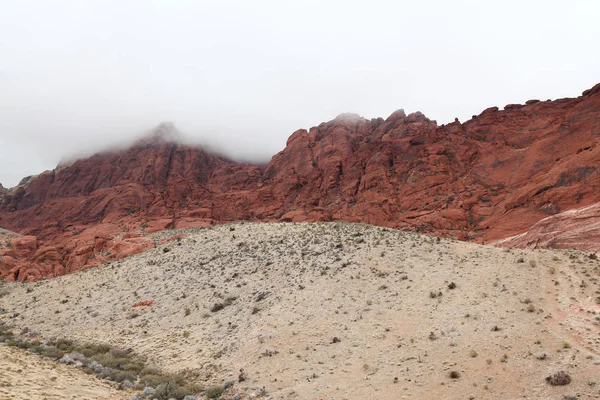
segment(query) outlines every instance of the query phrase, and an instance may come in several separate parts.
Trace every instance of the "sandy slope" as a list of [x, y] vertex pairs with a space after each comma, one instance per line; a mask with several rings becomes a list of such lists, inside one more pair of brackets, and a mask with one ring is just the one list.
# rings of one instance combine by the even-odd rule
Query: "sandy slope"
[[[600, 388], [600, 307], [594, 299], [599, 295], [600, 264], [583, 253], [510, 250], [434, 238], [365, 225], [333, 223], [329, 224], [238, 224], [186, 231], [189, 236], [111, 265], [33, 284], [11, 284], [11, 293], [0, 299], [4, 319], [20, 327], [39, 331], [44, 337], [63, 336], [88, 341], [101, 341], [132, 348], [169, 370], [200, 369], [207, 381], [235, 380], [238, 392], [255, 395], [264, 386], [268, 397], [302, 399], [474, 399], [559, 398], [570, 394], [585, 398], [597, 398]], [[566, 370], [574, 380], [568, 386], [552, 387], [545, 382], [545, 377], [559, 370]], [[136, 301], [153, 299], [152, 307], [131, 308]], [[241, 368], [249, 376], [245, 382], [236, 383]], [[216, 303], [229, 304], [219, 311], [210, 311]], [[460, 379], [450, 379], [449, 371], [459, 371]], [[175, 234], [167, 232], [155, 236], [156, 240]]]
[[130, 394], [118, 391], [106, 382], [98, 380], [73, 367], [64, 366], [51, 361], [44, 360], [37, 356], [22, 350], [5, 346], [0, 346], [0, 400], [11, 399], [65, 399], [92, 400], [109, 399], [114, 400], [131, 398]]

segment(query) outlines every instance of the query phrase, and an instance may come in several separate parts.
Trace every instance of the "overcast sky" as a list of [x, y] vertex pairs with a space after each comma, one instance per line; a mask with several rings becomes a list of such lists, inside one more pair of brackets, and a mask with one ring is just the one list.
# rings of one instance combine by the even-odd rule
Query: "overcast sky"
[[89, 152], [128, 139], [164, 121], [174, 121], [178, 128], [189, 136], [220, 146], [233, 156], [263, 161], [284, 148], [287, 137], [297, 128], [310, 128], [343, 112], [354, 112], [368, 118], [386, 117], [400, 107], [408, 113], [419, 110], [442, 125], [458, 117], [462, 122], [486, 108], [535, 99], [574, 97], [600, 81], [600, 1], [506, 1], [360, 1], [262, 1], [258, 0], [134, 1], [52, 1], [0, 0], [0, 184], [15, 186], [22, 177], [53, 168], [62, 157]]

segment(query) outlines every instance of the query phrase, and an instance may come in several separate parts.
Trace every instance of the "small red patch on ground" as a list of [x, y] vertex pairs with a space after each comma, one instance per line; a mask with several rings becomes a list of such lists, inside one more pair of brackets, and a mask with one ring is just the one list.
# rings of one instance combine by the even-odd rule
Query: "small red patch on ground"
[[134, 304], [133, 307], [147, 306], [151, 306], [154, 302], [153, 300], [143, 300], [145, 301], [140, 301]]

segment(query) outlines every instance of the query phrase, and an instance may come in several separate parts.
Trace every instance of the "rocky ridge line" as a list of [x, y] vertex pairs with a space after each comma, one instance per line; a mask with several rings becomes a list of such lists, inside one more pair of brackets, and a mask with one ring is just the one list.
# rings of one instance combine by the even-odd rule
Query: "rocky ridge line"
[[546, 101], [531, 100], [522, 105], [489, 108], [465, 123], [456, 122], [439, 126], [419, 112], [407, 115], [400, 109], [387, 118], [366, 119], [348, 113], [307, 130], [297, 130], [288, 140], [285, 148], [264, 167], [243, 164], [161, 136], [142, 140], [126, 150], [98, 154], [29, 179], [3, 195], [0, 206], [0, 226], [23, 235], [0, 248], [0, 277], [9, 280], [30, 280], [56, 276], [117, 259], [155, 246], [144, 234], [170, 228], [183, 228], [243, 220], [273, 222], [328, 221], [333, 220], [368, 223], [483, 242], [495, 241], [521, 234], [548, 216], [600, 203], [600, 83], [578, 97]]

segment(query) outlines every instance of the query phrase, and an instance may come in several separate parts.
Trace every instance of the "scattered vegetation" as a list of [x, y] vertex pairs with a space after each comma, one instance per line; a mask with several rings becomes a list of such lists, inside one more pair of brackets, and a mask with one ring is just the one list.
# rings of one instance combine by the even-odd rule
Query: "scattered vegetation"
[[[99, 378], [119, 383], [119, 389], [130, 389], [143, 390], [147, 388], [154, 388], [152, 398], [160, 400], [176, 399], [181, 400], [188, 396], [197, 394], [203, 391], [203, 387], [192, 382], [199, 377], [192, 372], [175, 374], [163, 372], [157, 369], [146, 367], [146, 358], [136, 355], [131, 349], [125, 350], [103, 344], [82, 344], [63, 338], [43, 343], [39, 341], [30, 341], [14, 334], [11, 327], [0, 322], [0, 342], [5, 342], [10, 346], [28, 350], [31, 352], [58, 362], [62, 364], [69, 364], [81, 368], [86, 373], [95, 375]], [[217, 398], [223, 393], [223, 387], [217, 397], [209, 397], [209, 389], [205, 392], [209, 398]], [[214, 396], [219, 392], [215, 390], [211, 392]]]

